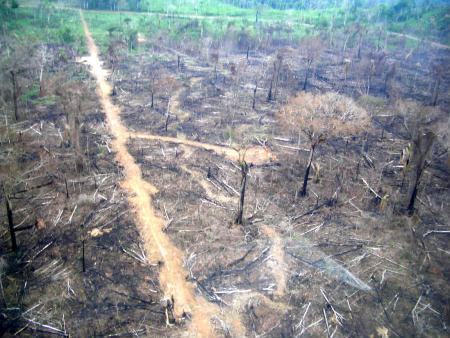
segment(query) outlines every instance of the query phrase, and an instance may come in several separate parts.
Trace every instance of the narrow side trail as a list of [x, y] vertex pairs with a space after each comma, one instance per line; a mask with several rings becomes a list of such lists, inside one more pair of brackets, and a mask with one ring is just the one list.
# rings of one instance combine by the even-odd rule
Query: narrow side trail
[[[191, 314], [191, 322], [189, 326], [187, 336], [192, 337], [211, 337], [216, 336], [210, 320], [215, 317], [222, 317], [219, 307], [196, 295], [194, 285], [186, 281], [187, 272], [183, 268], [182, 254], [163, 231], [164, 220], [157, 215], [152, 205], [152, 196], [159, 190], [142, 178], [142, 172], [127, 148], [127, 140], [130, 134], [120, 117], [120, 109], [111, 102], [110, 95], [112, 89], [107, 80], [107, 71], [103, 69], [99, 57], [99, 52], [90, 32], [81, 10], [80, 15], [90, 56], [84, 60], [90, 65], [90, 70], [97, 83], [97, 93], [102, 107], [105, 113], [110, 130], [115, 139], [112, 144], [113, 148], [116, 152], [116, 159], [123, 168], [124, 176], [123, 187], [127, 190], [130, 204], [135, 209], [135, 216], [138, 226], [147, 254], [154, 260], [161, 260], [163, 263], [160, 270], [160, 283], [166, 297], [175, 299], [174, 312], [176, 318], [180, 318], [186, 313]], [[245, 336], [245, 330], [239, 320], [234, 318], [224, 318], [233, 329], [233, 334], [240, 337]]]
[[262, 232], [268, 237], [272, 240], [272, 247], [270, 252], [273, 259], [270, 263], [273, 273], [274, 278], [276, 279], [277, 285], [277, 289], [275, 294], [278, 296], [283, 296], [285, 293], [287, 278], [286, 266], [282, 239], [277, 231], [265, 225], [262, 228]]
[[149, 134], [140, 132], [128, 132], [128, 136], [132, 138], [164, 142], [184, 145], [196, 148], [212, 151], [221, 156], [223, 156], [232, 161], [238, 161], [240, 158], [240, 152], [245, 153], [245, 160], [249, 163], [257, 165], [268, 163], [276, 157], [266, 148], [258, 146], [253, 146], [241, 151], [233, 148], [217, 145], [173, 137]]

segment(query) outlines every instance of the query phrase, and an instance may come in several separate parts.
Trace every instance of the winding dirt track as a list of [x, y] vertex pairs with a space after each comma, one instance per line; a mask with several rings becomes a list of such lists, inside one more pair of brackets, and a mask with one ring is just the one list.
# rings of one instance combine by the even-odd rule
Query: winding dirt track
[[[134, 208], [136, 221], [147, 253], [152, 260], [159, 260], [163, 262], [160, 271], [160, 283], [166, 297], [173, 297], [175, 301], [174, 312], [176, 318], [181, 318], [185, 312], [191, 314], [191, 322], [187, 333], [189, 337], [211, 337], [215, 336], [213, 327], [210, 320], [215, 317], [222, 317], [219, 307], [196, 295], [194, 285], [186, 280], [187, 273], [184, 269], [182, 259], [183, 255], [162, 230], [165, 222], [156, 213], [152, 205], [152, 196], [159, 190], [142, 178], [142, 172], [129, 152], [126, 144], [130, 133], [121, 120], [119, 107], [115, 106], [110, 99], [111, 87], [107, 81], [107, 71], [103, 69], [99, 57], [99, 51], [94, 41], [81, 11], [80, 15], [90, 56], [84, 59], [90, 67], [91, 72], [97, 83], [97, 93], [102, 107], [105, 113], [110, 130], [115, 139], [112, 144], [113, 148], [116, 152], [116, 159], [123, 168], [125, 178], [122, 184], [128, 193], [130, 205]], [[241, 337], [245, 336], [245, 330], [240, 322], [234, 317], [224, 319], [232, 328], [234, 335]], [[174, 140], [166, 140], [170, 143]]]
[[245, 154], [245, 160], [249, 163], [255, 164], [255, 165], [267, 163], [274, 159], [274, 155], [266, 148], [257, 146], [251, 147], [241, 151], [236, 149], [218, 145], [208, 144], [200, 142], [172, 137], [135, 132], [128, 132], [128, 136], [131, 138], [143, 139], [147, 140], [158, 141], [169, 143], [180, 144], [196, 148], [212, 151], [221, 156], [223, 156], [232, 161], [238, 161], [240, 158], [240, 153]]

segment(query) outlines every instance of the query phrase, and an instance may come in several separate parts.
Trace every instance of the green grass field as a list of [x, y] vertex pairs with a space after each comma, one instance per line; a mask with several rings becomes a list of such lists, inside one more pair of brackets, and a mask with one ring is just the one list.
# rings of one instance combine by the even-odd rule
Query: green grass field
[[[256, 22], [256, 9], [236, 7], [217, 0], [143, 0], [141, 12], [117, 12], [93, 10], [85, 11], [85, 15], [95, 38], [103, 50], [108, 46], [110, 38], [124, 38], [139, 33], [145, 37], [150, 37], [162, 33], [169, 36], [175, 40], [196, 39], [207, 36], [216, 39], [220, 38], [231, 32], [242, 32], [254, 38], [270, 31], [274, 38], [296, 40], [306, 35], [343, 28], [345, 21], [349, 26], [356, 21], [356, 13], [345, 14], [341, 8], [329, 8], [325, 10], [281, 10], [266, 8], [260, 11]], [[2, 16], [4, 34], [9, 32], [18, 41], [30, 43], [41, 41], [60, 44], [65, 43], [73, 44], [79, 51], [84, 51], [84, 39], [77, 8], [62, 8], [55, 3], [45, 3], [24, 1], [19, 8], [10, 10], [8, 14]], [[405, 32], [449, 44], [449, 40], [442, 27], [446, 27], [449, 19], [441, 10], [434, 9], [419, 16], [415, 16], [401, 22], [387, 22], [388, 31]], [[360, 23], [374, 29], [375, 25], [364, 21], [368, 16], [361, 16]]]

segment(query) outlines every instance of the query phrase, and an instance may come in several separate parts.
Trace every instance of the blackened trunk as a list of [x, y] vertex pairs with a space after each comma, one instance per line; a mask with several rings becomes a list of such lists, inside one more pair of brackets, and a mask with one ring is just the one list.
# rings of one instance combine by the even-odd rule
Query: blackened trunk
[[85, 241], [83, 238], [82, 243], [82, 268], [83, 274], [86, 270], [85, 259]]
[[417, 178], [413, 187], [410, 193], [408, 206], [407, 209], [407, 210], [409, 214], [413, 214], [414, 210], [415, 201], [417, 196], [418, 191], [419, 177], [418, 175]]
[[270, 84], [267, 100], [268, 102], [272, 101], [273, 97], [273, 91], [272, 93], [273, 87], [273, 78], [270, 83]]
[[13, 216], [10, 204], [10, 202], [7, 196], [5, 195], [6, 208], [7, 212], [7, 216], [10, 234], [12, 247], [12, 249], [15, 253], [17, 250], [17, 244], [16, 240], [14, 227]]
[[244, 161], [240, 164], [241, 168], [241, 174], [242, 174], [240, 190], [240, 195], [238, 209], [237, 215], [235, 221], [236, 225], [237, 224], [243, 225], [243, 220], [244, 204], [245, 200], [246, 184], [248, 172], [249, 169], [247, 163]]
[[308, 78], [309, 76], [310, 68], [309, 65], [306, 71], [303, 87], [303, 91], [306, 91], [307, 89]]
[[67, 179], [64, 175], [65, 188], [66, 190], [66, 198], [68, 199], [70, 198], [68, 186]]
[[414, 140], [411, 158], [408, 165], [409, 173], [408, 186], [405, 206], [408, 213], [411, 214], [414, 212], [415, 201], [417, 197], [418, 193], [418, 189], [420, 182], [421, 176], [426, 166], [426, 159], [431, 149], [436, 137], [432, 132], [423, 133], [423, 132], [419, 130], [416, 139]]
[[307, 193], [307, 187], [310, 171], [313, 159], [315, 149], [315, 145], [312, 145], [310, 150], [310, 154], [307, 167], [305, 171], [303, 182], [303, 185], [301, 190], [298, 194], [298, 196], [304, 197]]
[[438, 76], [435, 83], [433, 90], [432, 102], [432, 106], [436, 106], [437, 105], [439, 90], [441, 80], [439, 76]]
[[14, 113], [15, 120], [17, 121], [19, 120], [18, 111], [18, 99], [17, 86], [15, 73], [14, 71], [10, 71], [12, 83], [13, 95]]
[[256, 84], [255, 87], [253, 91], [253, 97], [252, 108], [254, 111], [256, 103], [257, 85]]

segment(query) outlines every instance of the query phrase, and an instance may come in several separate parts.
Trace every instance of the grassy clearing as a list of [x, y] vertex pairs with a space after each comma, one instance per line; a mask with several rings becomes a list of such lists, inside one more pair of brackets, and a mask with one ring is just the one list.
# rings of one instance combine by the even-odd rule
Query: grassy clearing
[[32, 8], [20, 7], [11, 11], [11, 15], [3, 18], [3, 23], [4, 34], [11, 37], [20, 44], [44, 43], [59, 44], [70, 44], [79, 51], [85, 51], [83, 30], [80, 24], [78, 12], [70, 9], [65, 9], [47, 8], [43, 7], [39, 8]]

